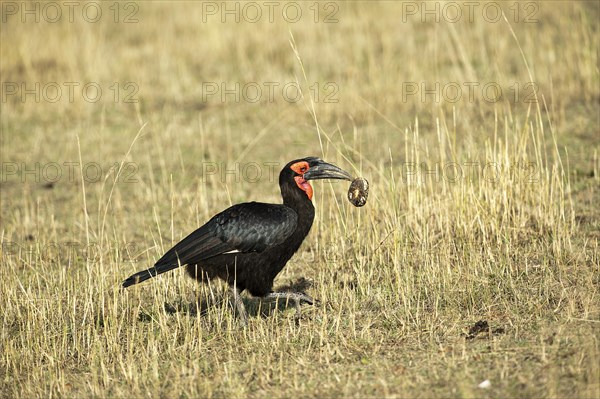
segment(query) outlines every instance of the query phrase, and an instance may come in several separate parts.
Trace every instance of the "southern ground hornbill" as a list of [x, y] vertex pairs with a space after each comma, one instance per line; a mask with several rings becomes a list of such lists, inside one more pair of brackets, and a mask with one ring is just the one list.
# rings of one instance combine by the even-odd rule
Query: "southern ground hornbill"
[[302, 301], [312, 304], [314, 300], [304, 293], [294, 292], [272, 292], [273, 280], [299, 248], [311, 228], [315, 213], [312, 202], [313, 188], [308, 181], [319, 179], [335, 179], [352, 180], [351, 176], [343, 170], [316, 157], [310, 157], [289, 162], [280, 172], [279, 181], [283, 204], [273, 204], [253, 202], [237, 204], [216, 215], [205, 224], [178, 243], [159, 259], [153, 267], [130, 276], [123, 283], [123, 287], [128, 287], [183, 265], [187, 265], [187, 273], [200, 282], [205, 282], [209, 279], [220, 278], [228, 283], [232, 292], [236, 310], [243, 322], [247, 323], [247, 315], [239, 294], [246, 289], [251, 295], [266, 298], [281, 298], [294, 301], [298, 315]]

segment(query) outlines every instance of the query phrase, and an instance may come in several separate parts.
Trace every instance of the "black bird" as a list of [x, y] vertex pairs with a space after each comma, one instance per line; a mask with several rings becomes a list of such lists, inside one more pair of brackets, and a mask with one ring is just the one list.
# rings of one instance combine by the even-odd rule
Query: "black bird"
[[302, 300], [312, 305], [313, 299], [304, 293], [294, 292], [272, 292], [273, 280], [298, 249], [312, 226], [315, 213], [312, 202], [313, 190], [309, 181], [319, 179], [340, 179], [352, 181], [352, 177], [345, 171], [316, 157], [309, 157], [289, 162], [280, 172], [279, 181], [283, 204], [273, 204], [254, 202], [237, 204], [216, 215], [205, 224], [178, 243], [159, 259], [153, 267], [130, 276], [123, 283], [123, 288], [139, 283], [180, 266], [187, 265], [186, 269], [188, 274], [201, 283], [213, 278], [220, 278], [228, 283], [233, 294], [234, 303], [242, 322], [247, 323], [247, 315], [239, 294], [246, 289], [253, 296], [268, 298], [283, 298], [294, 301], [299, 315]]

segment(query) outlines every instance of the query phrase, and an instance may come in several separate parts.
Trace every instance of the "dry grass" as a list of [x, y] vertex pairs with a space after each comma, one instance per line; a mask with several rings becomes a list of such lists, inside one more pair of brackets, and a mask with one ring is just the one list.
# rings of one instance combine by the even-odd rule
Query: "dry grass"
[[[539, 2], [534, 24], [509, 16], [510, 24], [486, 22], [477, 10], [474, 20], [421, 22], [419, 14], [404, 21], [401, 3], [341, 3], [335, 24], [314, 23], [308, 3], [302, 3], [305, 17], [291, 25], [276, 16], [274, 23], [221, 23], [217, 16], [202, 22], [202, 2], [139, 2], [138, 24], [113, 23], [109, 3], [103, 3], [104, 19], [92, 25], [76, 15], [75, 23], [21, 23], [15, 16], [2, 23], [0, 69], [3, 83], [96, 82], [104, 89], [100, 102], [92, 103], [65, 95], [55, 103], [12, 94], [2, 101], [1, 315], [0, 395], [10, 397], [145, 397], [573, 397], [600, 397], [600, 288], [598, 162], [599, 139], [598, 4], [593, 2]], [[247, 330], [240, 327], [228, 307], [221, 283], [199, 288], [179, 270], [123, 292], [118, 285], [126, 276], [153, 263], [166, 249], [229, 204], [247, 200], [278, 201], [277, 179], [269, 179], [266, 162], [277, 162], [277, 171], [288, 159], [316, 154], [371, 180], [371, 201], [362, 209], [353, 208], [345, 199], [345, 184], [316, 184], [317, 220], [307, 241], [276, 280], [276, 285], [299, 284], [322, 303], [306, 308], [298, 325], [285, 305], [244, 298], [252, 316]], [[404, 95], [407, 83], [433, 83], [497, 82], [507, 94], [533, 80], [539, 87], [536, 103], [508, 96], [495, 103], [486, 102], [480, 90], [454, 103]], [[222, 101], [216, 96], [203, 101], [203, 83], [295, 83], [302, 85], [305, 100], [290, 104], [276, 91], [274, 102]], [[259, 181], [205, 174], [207, 162], [217, 162], [220, 169], [257, 162], [264, 173]], [[112, 82], [135, 82], [139, 103], [113, 102]], [[103, 174], [99, 182], [83, 182], [79, 165], [100, 164]], [[62, 166], [63, 176], [52, 185], [42, 171], [52, 161]], [[337, 103], [322, 102], [327, 81], [338, 87]], [[309, 86], [318, 81], [320, 98], [311, 106]], [[477, 334], [468, 332], [481, 319], [491, 327]], [[290, 46], [291, 31], [305, 70]], [[39, 162], [41, 172], [22, 174]], [[76, 162], [72, 177], [65, 162]], [[491, 388], [477, 388], [487, 378]], [[514, 3], [500, 3], [507, 12]], [[15, 164], [21, 173], [10, 174]]]

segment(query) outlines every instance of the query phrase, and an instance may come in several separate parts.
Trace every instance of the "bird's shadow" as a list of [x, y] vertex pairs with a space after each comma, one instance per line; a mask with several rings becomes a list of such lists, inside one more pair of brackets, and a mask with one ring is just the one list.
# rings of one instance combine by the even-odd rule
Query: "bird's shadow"
[[[204, 295], [189, 303], [182, 301], [174, 303], [164, 302], [164, 309], [167, 314], [173, 314], [180, 313], [195, 317], [199, 316], [204, 317], [212, 310], [219, 309], [226, 304], [231, 312], [235, 312], [233, 305], [233, 298], [228, 291], [222, 291], [208, 295]], [[282, 313], [289, 309], [295, 309], [295, 305], [294, 301], [283, 298], [267, 298], [247, 296], [243, 295], [242, 300], [246, 309], [248, 316], [253, 317], [259, 316], [263, 318], [267, 318], [277, 312]], [[277, 292], [295, 292], [305, 294], [305, 291], [314, 284], [305, 278], [300, 278], [288, 284], [278, 287]]]

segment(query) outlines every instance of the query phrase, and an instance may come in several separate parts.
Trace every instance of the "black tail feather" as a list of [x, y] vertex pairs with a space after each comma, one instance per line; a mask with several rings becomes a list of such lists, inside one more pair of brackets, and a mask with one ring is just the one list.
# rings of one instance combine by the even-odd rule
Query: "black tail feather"
[[156, 265], [146, 270], [138, 272], [129, 277], [123, 281], [122, 286], [125, 288], [130, 286], [136, 284], [140, 283], [158, 275], [176, 268], [179, 267], [179, 264], [170, 264], [168, 265]]

